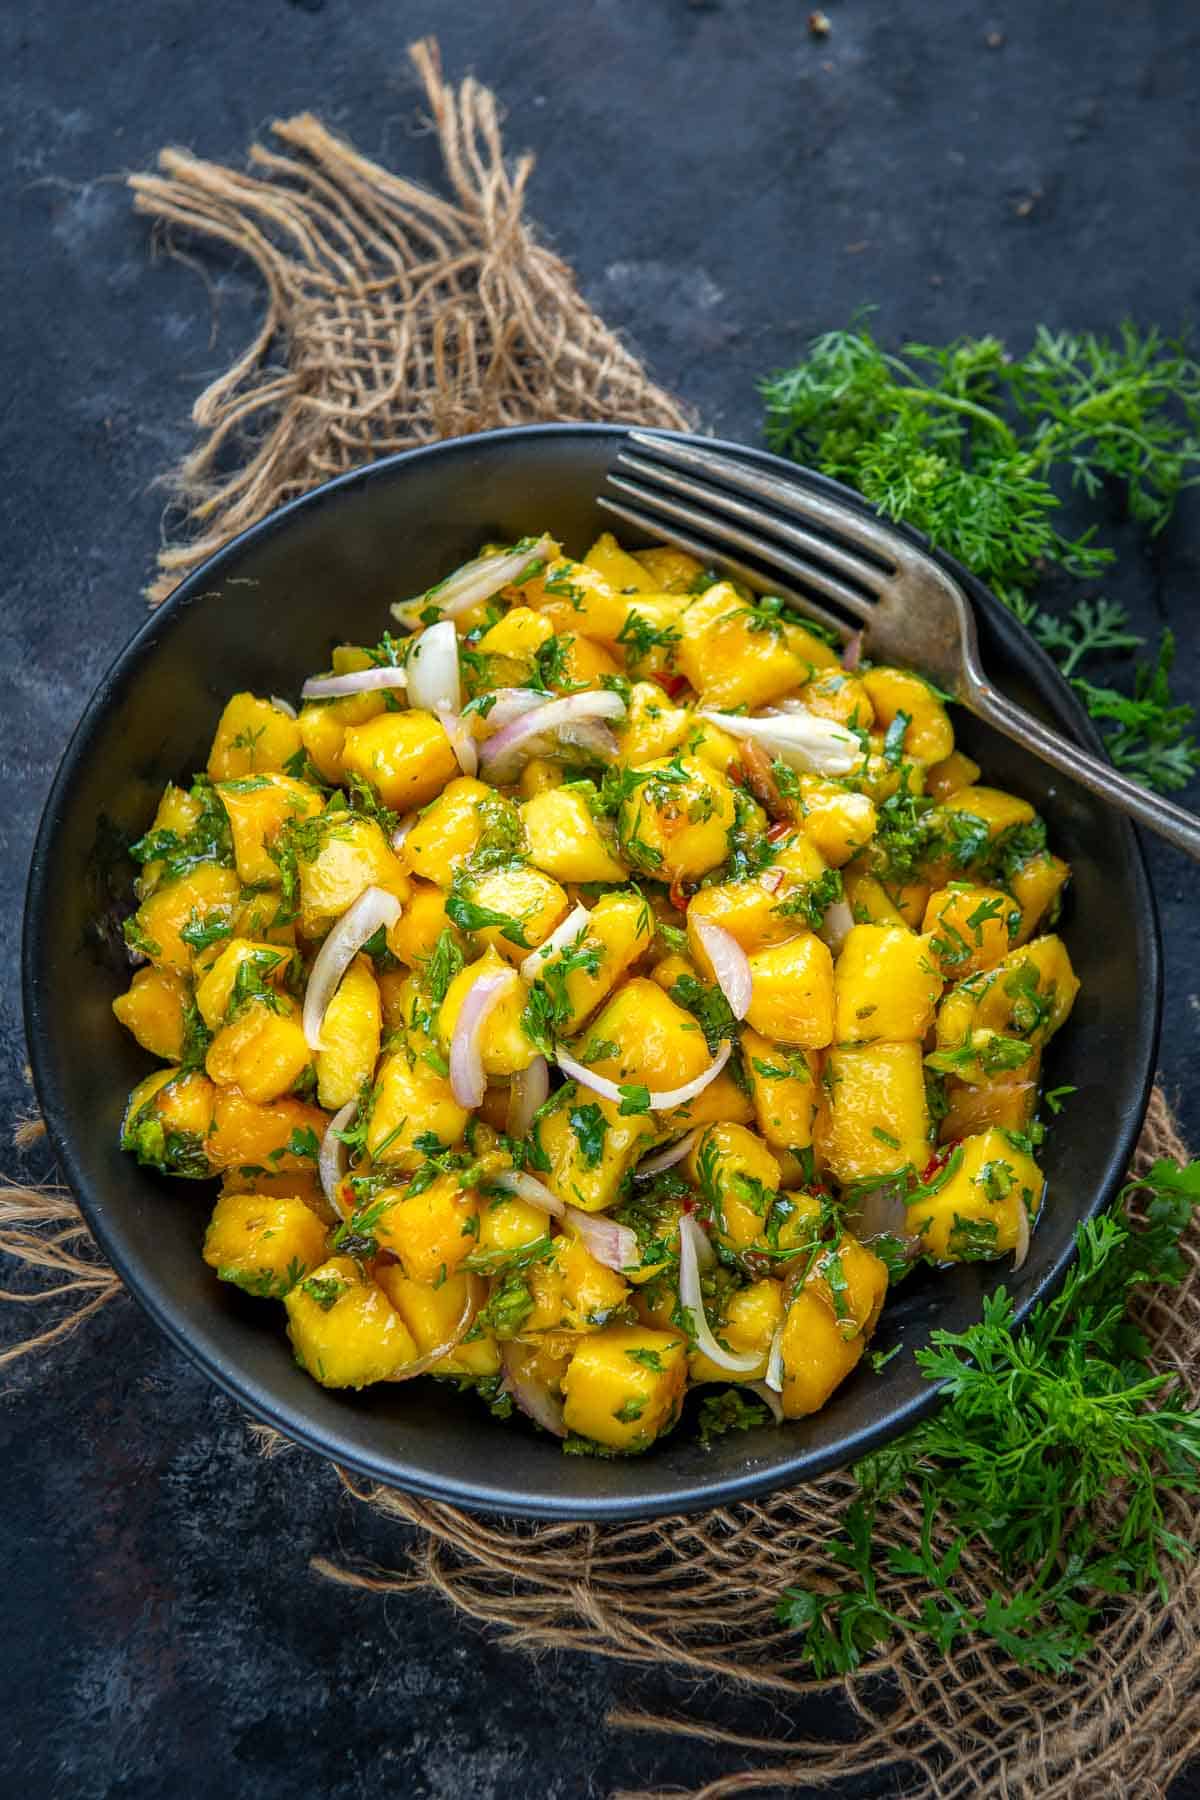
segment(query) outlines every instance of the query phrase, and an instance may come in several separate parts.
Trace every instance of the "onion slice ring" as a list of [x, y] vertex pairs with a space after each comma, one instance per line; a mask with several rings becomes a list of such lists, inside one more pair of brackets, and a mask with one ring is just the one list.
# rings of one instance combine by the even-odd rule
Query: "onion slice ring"
[[1018, 1218], [1016, 1242], [1014, 1248], [1014, 1258], [1011, 1272], [1016, 1273], [1023, 1267], [1027, 1258], [1031, 1241], [1031, 1229], [1028, 1211], [1023, 1198], [1018, 1197]]
[[544, 534], [534, 545], [480, 557], [464, 564], [443, 581], [409, 601], [394, 603], [390, 608], [393, 618], [413, 629], [419, 622], [419, 612], [428, 606], [436, 607], [445, 620], [456, 618], [474, 606], [490, 599], [504, 587], [518, 578], [533, 560], [541, 559], [547, 561], [557, 555], [557, 545]]
[[494, 1007], [517, 979], [515, 970], [507, 969], [480, 976], [472, 985], [463, 1001], [454, 1027], [449, 1050], [449, 1071], [452, 1090], [457, 1104], [469, 1110], [477, 1109], [482, 1102], [486, 1086], [480, 1039], [483, 1026]]
[[269, 702], [272, 707], [294, 721], [298, 716], [295, 707], [288, 701], [278, 696], [273, 695], [269, 697]]
[[673, 1144], [656, 1152], [637, 1165], [634, 1171], [635, 1180], [646, 1179], [673, 1167], [686, 1156], [707, 1127], [697, 1127]]
[[621, 696], [615, 692], [590, 690], [547, 702], [511, 721], [485, 741], [480, 753], [481, 772], [493, 783], [502, 785], [515, 778], [525, 761], [534, 754], [538, 740], [568, 726], [576, 726], [593, 720], [613, 720], [623, 716], [626, 709]]
[[703, 1235], [693, 1214], [681, 1214], [679, 1229], [679, 1305], [690, 1318], [690, 1333], [698, 1350], [717, 1366], [730, 1373], [746, 1374], [756, 1369], [762, 1361], [759, 1353], [736, 1353], [723, 1348], [717, 1341], [707, 1320], [700, 1283], [700, 1271], [696, 1238]]
[[590, 910], [578, 903], [541, 945], [529, 954], [520, 965], [520, 976], [527, 982], [535, 981], [549, 958], [569, 945], [573, 946], [586, 932], [591, 920]]
[[855, 923], [853, 914], [847, 902], [843, 899], [833, 901], [827, 909], [816, 934], [835, 956], [839, 953], [846, 938]]
[[518, 1409], [536, 1424], [559, 1438], [566, 1438], [567, 1432], [562, 1403], [544, 1383], [533, 1380], [526, 1366], [537, 1352], [510, 1340], [503, 1343], [500, 1351], [504, 1374], [503, 1387], [511, 1396]]
[[304, 999], [302, 1022], [306, 1043], [314, 1052], [324, 1049], [321, 1032], [326, 1011], [349, 964], [380, 926], [389, 927], [399, 919], [402, 907], [395, 896], [376, 886], [369, 886], [342, 916], [325, 939], [313, 964]]
[[616, 1271], [638, 1266], [638, 1255], [636, 1233], [601, 1214], [591, 1214], [563, 1202], [539, 1179], [525, 1172], [513, 1170], [503, 1172], [494, 1178], [492, 1185], [515, 1194], [531, 1205], [568, 1225], [580, 1238], [596, 1261]]
[[482, 1285], [471, 1279], [468, 1283], [464, 1305], [458, 1321], [445, 1340], [434, 1349], [425, 1353], [387, 1378], [395, 1382], [406, 1381], [426, 1373], [454, 1350], [466, 1335], [481, 1305]]
[[[686, 1103], [695, 1098], [721, 1073], [730, 1057], [732, 1046], [727, 1040], [721, 1046], [709, 1068], [691, 1082], [672, 1090], [649, 1090], [649, 1106], [651, 1110], [669, 1110]], [[623, 1098], [620, 1084], [598, 1075], [560, 1049], [555, 1056], [558, 1067], [567, 1076], [612, 1102], [619, 1104]]]
[[305, 681], [301, 690], [301, 699], [325, 699], [378, 690], [403, 689], [407, 687], [407, 675], [404, 669], [396, 666], [386, 665], [334, 675], [314, 677]]
[[549, 1091], [548, 1063], [544, 1056], [537, 1055], [525, 1070], [517, 1071], [510, 1079], [508, 1112], [506, 1122], [508, 1136], [519, 1142], [527, 1136], [537, 1113], [548, 1097]]
[[786, 1315], [786, 1311], [783, 1319], [774, 1332], [769, 1352], [767, 1368], [764, 1380], [764, 1385], [768, 1391], [781, 1395], [783, 1382], [782, 1339]]
[[758, 743], [772, 751], [791, 767], [803, 772], [832, 776], [845, 775], [861, 762], [863, 753], [860, 741], [847, 731], [811, 711], [798, 711], [767, 718], [754, 718], [703, 709], [697, 715], [734, 737]]
[[710, 962], [719, 987], [736, 1019], [744, 1020], [752, 999], [753, 981], [749, 959], [744, 949], [727, 929], [697, 916], [695, 922], [697, 937]]
[[347, 1129], [357, 1110], [357, 1100], [351, 1100], [336, 1112], [331, 1119], [322, 1140], [318, 1158], [318, 1173], [322, 1189], [332, 1209], [344, 1219], [346, 1215], [339, 1201], [340, 1185], [347, 1169], [346, 1148], [339, 1134]]
[[770, 1387], [765, 1380], [748, 1384], [748, 1391], [753, 1393], [767, 1405], [771, 1413], [775, 1425], [782, 1425], [784, 1417], [781, 1401], [777, 1392]]
[[413, 643], [406, 665], [407, 684], [410, 706], [437, 714], [441, 708], [456, 713], [461, 710], [461, 683], [457, 632], [451, 620], [443, 620], [424, 630]]

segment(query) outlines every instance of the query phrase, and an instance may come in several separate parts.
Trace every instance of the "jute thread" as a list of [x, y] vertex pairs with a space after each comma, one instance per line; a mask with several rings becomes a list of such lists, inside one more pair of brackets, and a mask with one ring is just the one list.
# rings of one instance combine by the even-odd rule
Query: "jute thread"
[[[453, 89], [442, 78], [435, 43], [427, 39], [411, 48], [441, 146], [451, 198], [441, 198], [368, 160], [308, 114], [274, 125], [275, 146], [252, 145], [248, 173], [165, 149], [157, 173], [132, 176], [134, 203], [175, 253], [195, 263], [180, 238], [214, 240], [258, 268], [267, 294], [263, 324], [249, 345], [193, 407], [201, 441], [169, 482], [184, 537], [161, 550], [152, 603], [233, 534], [288, 498], [375, 456], [462, 431], [536, 420], [617, 419], [680, 427], [689, 417], [581, 299], [569, 269], [535, 237], [523, 214], [532, 158], [506, 165], [494, 95], [470, 77]], [[1158, 1796], [1200, 1744], [1200, 1566], [1172, 1566], [1168, 1605], [1137, 1595], [1117, 1606], [1071, 1678], [1028, 1676], [991, 1645], [964, 1645], [939, 1658], [916, 1633], [904, 1633], [850, 1680], [813, 1681], [773, 1611], [786, 1584], [836, 1585], [839, 1571], [821, 1551], [854, 1489], [848, 1475], [697, 1516], [611, 1526], [488, 1520], [340, 1475], [350, 1494], [401, 1529], [402, 1568], [315, 1561], [322, 1576], [373, 1593], [432, 1592], [525, 1652], [584, 1651], [730, 1686], [773, 1701], [780, 1719], [801, 1695], [840, 1694], [860, 1729], [852, 1742], [735, 1732], [694, 1717], [617, 1711], [612, 1724], [701, 1739], [726, 1750], [739, 1767], [680, 1800], [825, 1787], [886, 1769], [938, 1800]], [[0, 1366], [52, 1349], [123, 1291], [63, 1188], [0, 1187], [0, 1249], [17, 1265], [19, 1289], [0, 1292], [0, 1302], [56, 1306], [55, 1320], [0, 1352]], [[1174, 1374], [1191, 1402], [1200, 1401], [1200, 1255], [1195, 1234], [1184, 1244], [1189, 1273], [1180, 1288], [1146, 1297], [1141, 1313], [1156, 1367]], [[1135, 1172], [1157, 1157], [1187, 1158], [1162, 1092], [1155, 1090], [1139, 1144]], [[911, 1544], [920, 1524], [911, 1491], [884, 1507], [877, 1526], [883, 1543]], [[973, 1546], [959, 1571], [963, 1598], [979, 1603], [1002, 1578], [989, 1558]], [[910, 1579], [882, 1577], [882, 1603], [913, 1618], [920, 1590]], [[1193, 1506], [1183, 1498], [1167, 1503], [1171, 1526], [1194, 1543]], [[265, 1456], [293, 1448], [268, 1427], [250, 1427]], [[36, 1141], [39, 1121], [25, 1117], [15, 1127], [24, 1148]], [[666, 1790], [617, 1796], [617, 1800], [667, 1800]]]

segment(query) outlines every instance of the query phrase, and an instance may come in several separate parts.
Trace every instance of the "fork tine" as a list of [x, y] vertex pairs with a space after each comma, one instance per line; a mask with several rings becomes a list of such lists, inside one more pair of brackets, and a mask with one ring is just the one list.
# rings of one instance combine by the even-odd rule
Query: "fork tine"
[[804, 484], [802, 478], [784, 480], [714, 451], [699, 449], [693, 442], [683, 443], [639, 429], [630, 429], [627, 439], [661, 462], [709, 476], [805, 518], [857, 546], [889, 575], [899, 568], [911, 568], [920, 552], [897, 532]]
[[654, 483], [712, 510], [719, 511], [752, 529], [757, 528], [768, 532], [793, 548], [811, 553], [823, 563], [866, 589], [865, 598], [875, 598], [882, 571], [874, 564], [867, 564], [862, 557], [848, 552], [835, 542], [807, 530], [791, 521], [748, 504], [734, 495], [706, 483], [701, 483], [626, 453], [620, 453], [616, 467], [646, 477]]
[[754, 591], [776, 593], [820, 624], [833, 631], [843, 643], [852, 636], [851, 627], [827, 611], [806, 594], [799, 593], [784, 584], [768, 580], [761, 572], [733, 557], [718, 543], [702, 540], [663, 522], [659, 517], [599, 495], [597, 505], [618, 519], [652, 536], [664, 537], [707, 565], [719, 564]]
[[[712, 533], [719, 543], [728, 542], [768, 565], [783, 570], [802, 590], [809, 588], [836, 602], [861, 621], [869, 623], [874, 605], [834, 576], [774, 545], [701, 511], [610, 473], [607, 478], [609, 485], [626, 494], [660, 517]], [[725, 560], [723, 552], [718, 552], [718, 560]]]

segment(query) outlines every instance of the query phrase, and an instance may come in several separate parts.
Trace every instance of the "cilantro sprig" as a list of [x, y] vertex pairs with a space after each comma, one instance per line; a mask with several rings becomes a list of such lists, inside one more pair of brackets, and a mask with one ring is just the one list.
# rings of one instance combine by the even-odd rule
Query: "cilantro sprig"
[[1029, 351], [1014, 357], [996, 337], [960, 338], [946, 345], [907, 344], [899, 355], [887, 351], [860, 318], [852, 328], [815, 338], [803, 362], [764, 381], [767, 443], [855, 487], [884, 513], [916, 526], [985, 580], [1058, 660], [1103, 732], [1112, 760], [1139, 781], [1166, 791], [1183, 787], [1200, 769], [1193, 708], [1173, 700], [1168, 680], [1175, 647], [1168, 632], [1151, 659], [1136, 664], [1132, 693], [1093, 683], [1078, 673], [1085, 658], [1135, 653], [1141, 645], [1122, 608], [1104, 599], [1082, 601], [1062, 617], [1045, 610], [1029, 591], [1048, 570], [1093, 579], [1113, 562], [1113, 552], [1094, 541], [1094, 526], [1071, 538], [1060, 528], [1067, 489], [1085, 506], [1096, 507], [1114, 486], [1123, 490], [1130, 515], [1155, 533], [1164, 529], [1180, 491], [1200, 482], [1200, 366], [1184, 344], [1125, 322], [1115, 338], [1038, 329]]
[[[779, 1605], [779, 1618], [803, 1634], [805, 1651], [818, 1675], [854, 1669], [871, 1648], [898, 1633], [925, 1636], [945, 1653], [961, 1638], [990, 1638], [1022, 1666], [1061, 1674], [1087, 1652], [1104, 1607], [1115, 1594], [1152, 1588], [1166, 1601], [1166, 1566], [1192, 1553], [1170, 1524], [1165, 1504], [1170, 1494], [1200, 1492], [1200, 1412], [1183, 1404], [1171, 1376], [1151, 1370], [1146, 1340], [1127, 1310], [1132, 1293], [1145, 1284], [1175, 1285], [1187, 1267], [1179, 1242], [1200, 1199], [1200, 1161], [1181, 1167], [1162, 1159], [1124, 1190], [1114, 1210], [1077, 1231], [1078, 1259], [1056, 1297], [1038, 1305], [1018, 1329], [1011, 1299], [1002, 1288], [986, 1301], [982, 1319], [963, 1332], [937, 1331], [916, 1359], [926, 1379], [943, 1384], [946, 1402], [938, 1413], [854, 1469], [860, 1489], [829, 1552], [845, 1574], [834, 1592], [789, 1588]], [[907, 1485], [917, 1490], [924, 1522], [917, 1543], [884, 1548], [874, 1533], [878, 1505]], [[1002, 1583], [983, 1597], [957, 1573], [976, 1542], [993, 1555], [1003, 1573]], [[887, 1604], [883, 1575], [923, 1578], [921, 1610], [899, 1614]]]

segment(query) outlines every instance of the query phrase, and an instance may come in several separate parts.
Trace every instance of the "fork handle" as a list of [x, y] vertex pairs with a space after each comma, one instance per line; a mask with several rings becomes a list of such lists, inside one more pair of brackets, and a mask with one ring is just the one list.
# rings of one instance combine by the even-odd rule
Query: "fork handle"
[[1091, 755], [997, 692], [986, 681], [974, 682], [959, 698], [975, 715], [1064, 774], [1157, 833], [1196, 860], [1200, 860], [1200, 818], [1120, 774], [1112, 765]]

